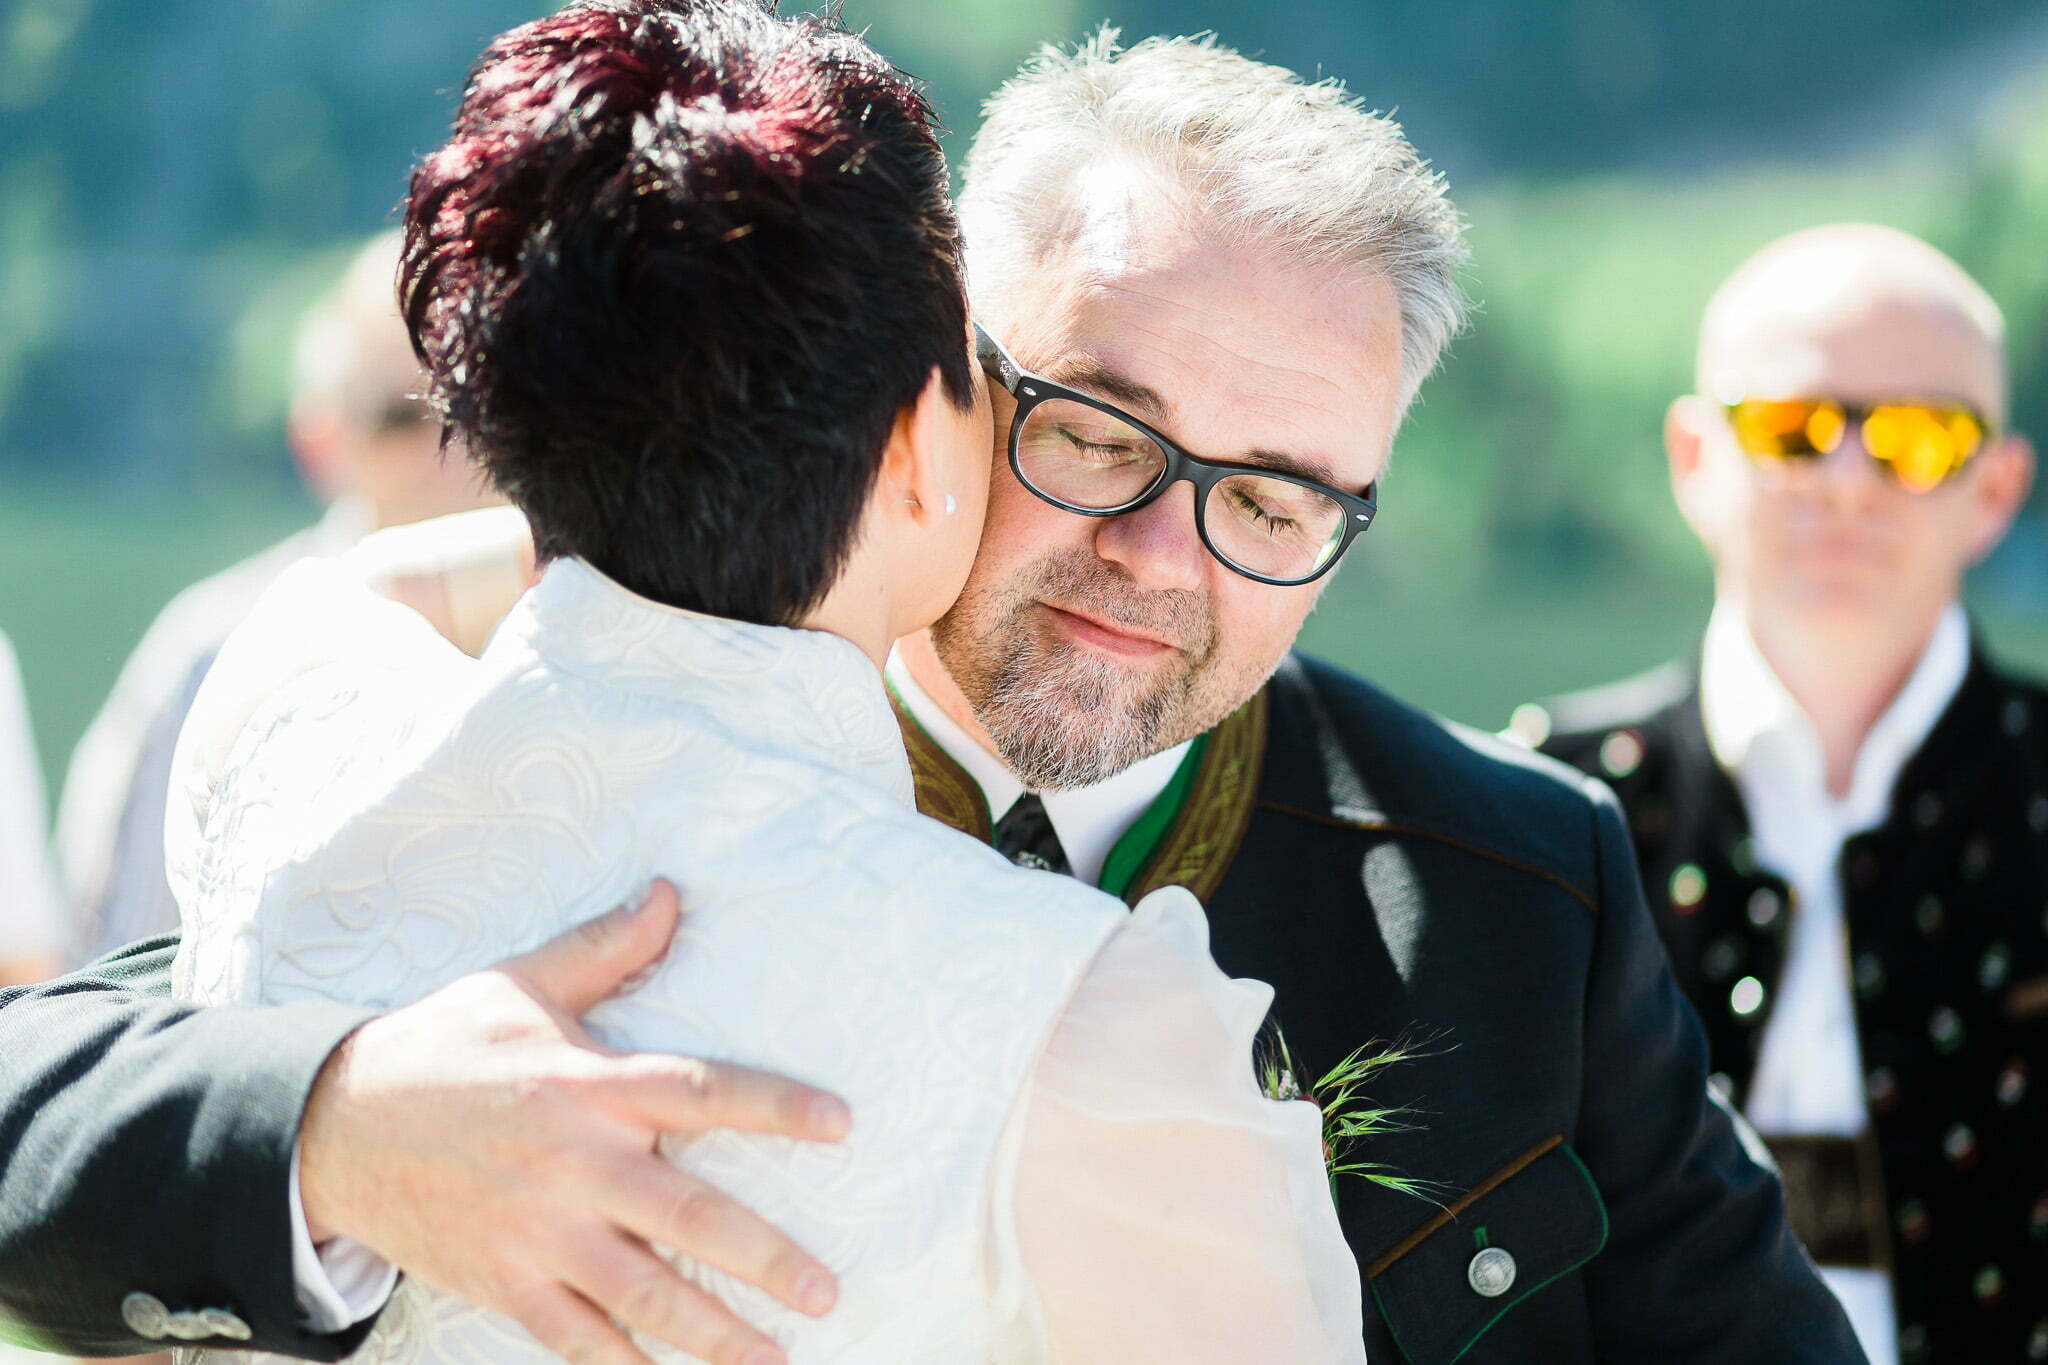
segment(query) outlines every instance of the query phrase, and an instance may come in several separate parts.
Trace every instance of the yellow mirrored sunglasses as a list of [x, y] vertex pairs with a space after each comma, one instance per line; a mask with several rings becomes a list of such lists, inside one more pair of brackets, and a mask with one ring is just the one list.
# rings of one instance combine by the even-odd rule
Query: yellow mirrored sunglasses
[[1959, 472], [1984, 445], [1990, 429], [1981, 414], [1964, 405], [1913, 400], [1857, 405], [1829, 399], [1742, 399], [1725, 405], [1738, 445], [1757, 461], [1813, 459], [1837, 449], [1852, 424], [1860, 425], [1864, 449], [1907, 489], [1926, 493]]

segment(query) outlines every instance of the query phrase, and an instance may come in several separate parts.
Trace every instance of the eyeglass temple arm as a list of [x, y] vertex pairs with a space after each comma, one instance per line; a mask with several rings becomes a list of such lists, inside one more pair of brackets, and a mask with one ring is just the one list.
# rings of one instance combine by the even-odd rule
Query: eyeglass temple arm
[[992, 368], [1005, 389], [1015, 395], [1024, 375], [1021, 367], [1002, 345], [977, 322], [972, 324], [977, 346], [978, 359], [985, 368]]

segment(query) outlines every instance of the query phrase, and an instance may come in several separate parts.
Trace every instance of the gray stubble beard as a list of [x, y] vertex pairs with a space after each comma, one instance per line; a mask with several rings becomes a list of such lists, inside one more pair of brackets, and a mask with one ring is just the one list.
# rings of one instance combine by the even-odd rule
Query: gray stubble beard
[[[1001, 594], [970, 587], [953, 609], [930, 628], [934, 650], [997, 747], [998, 756], [1031, 790], [1056, 791], [1089, 787], [1209, 727], [1222, 717], [1201, 715], [1201, 682], [1216, 653], [1216, 630], [1206, 602], [1191, 593], [1136, 594], [1120, 573], [1084, 551], [1042, 561]], [[1092, 657], [1032, 623], [1032, 609], [1047, 595], [1124, 623], [1151, 627], [1187, 644], [1175, 658], [1176, 668], [1150, 686], [1106, 659]], [[993, 615], [996, 623], [977, 635], [973, 621]]]

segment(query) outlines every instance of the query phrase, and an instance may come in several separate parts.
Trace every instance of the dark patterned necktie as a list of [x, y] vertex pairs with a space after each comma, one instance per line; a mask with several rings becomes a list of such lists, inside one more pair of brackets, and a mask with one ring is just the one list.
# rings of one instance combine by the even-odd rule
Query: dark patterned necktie
[[995, 847], [1015, 864], [1022, 867], [1070, 875], [1071, 866], [1038, 794], [1028, 793], [1018, 799], [995, 827], [992, 840]]

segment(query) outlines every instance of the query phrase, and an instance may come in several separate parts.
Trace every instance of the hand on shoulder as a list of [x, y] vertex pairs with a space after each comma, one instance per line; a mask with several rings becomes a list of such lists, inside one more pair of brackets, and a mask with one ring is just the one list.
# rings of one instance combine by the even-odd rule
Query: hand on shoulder
[[655, 1154], [660, 1136], [729, 1128], [825, 1142], [844, 1137], [851, 1120], [842, 1102], [810, 1087], [747, 1069], [664, 1055], [623, 1055], [599, 1046], [577, 1019], [664, 952], [680, 914], [674, 889], [659, 881], [643, 906], [603, 916], [519, 958], [470, 976], [363, 1026], [334, 1053], [313, 1087], [301, 1132], [303, 1204], [316, 1241], [346, 1235], [430, 1285], [515, 1317], [545, 1345], [572, 1360], [640, 1365], [645, 1359], [612, 1320], [716, 1362], [763, 1365], [783, 1358], [769, 1341], [667, 1266], [650, 1247], [656, 1243], [747, 1280], [802, 1311], [821, 1315], [837, 1297], [831, 1272], [753, 1214]]

